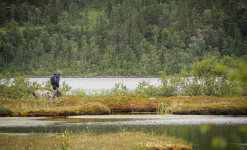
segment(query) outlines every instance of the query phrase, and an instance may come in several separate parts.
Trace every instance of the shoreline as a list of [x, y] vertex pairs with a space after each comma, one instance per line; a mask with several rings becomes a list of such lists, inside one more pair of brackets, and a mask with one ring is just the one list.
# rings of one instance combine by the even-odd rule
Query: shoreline
[[151, 113], [155, 115], [169, 114], [178, 115], [247, 115], [247, 96], [225, 97], [201, 96], [183, 96], [161, 97], [144, 97], [137, 95], [129, 94], [121, 95], [90, 98], [75, 97], [69, 96], [57, 98], [51, 100], [41, 99], [14, 100], [6, 99], [0, 99], [2, 106], [0, 110], [0, 116], [26, 117], [41, 116], [62, 116], [87, 115], [97, 115], [136, 114]]

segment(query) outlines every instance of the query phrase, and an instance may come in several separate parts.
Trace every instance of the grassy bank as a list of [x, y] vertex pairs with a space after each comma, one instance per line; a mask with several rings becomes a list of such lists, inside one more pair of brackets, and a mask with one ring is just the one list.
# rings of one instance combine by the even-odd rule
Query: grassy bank
[[1, 103], [0, 112], [0, 116], [59, 116], [82, 115], [97, 115], [108, 114], [131, 113], [143, 113], [166, 114], [180, 114], [223, 115], [247, 115], [247, 96], [229, 97], [198, 96], [183, 96], [161, 97], [145, 97], [137, 95], [129, 94], [122, 94], [124, 95], [109, 96], [105, 97], [85, 98], [72, 97], [70, 96], [49, 100], [43, 99], [16, 100], [6, 99], [0, 99], [0, 105]]
[[67, 133], [62, 135], [58, 134], [39, 134], [17, 135], [3, 135], [5, 134], [0, 135], [0, 149], [4, 150], [6, 149], [10, 150], [11, 149], [68, 149], [120, 149], [118, 150], [125, 149], [161, 149], [178, 150], [176, 149], [185, 150], [191, 150], [190, 145], [181, 139], [177, 139], [163, 135], [164, 136], [159, 136], [143, 133], [139, 133], [141, 132], [136, 133], [122, 132], [124, 133], [106, 134], [98, 135], [86, 133], [73, 134]]

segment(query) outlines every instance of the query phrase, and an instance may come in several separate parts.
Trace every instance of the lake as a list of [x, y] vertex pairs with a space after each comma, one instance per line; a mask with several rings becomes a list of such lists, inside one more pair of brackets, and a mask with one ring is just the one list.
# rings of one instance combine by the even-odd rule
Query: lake
[[212, 143], [216, 143], [223, 144], [227, 150], [247, 149], [247, 117], [245, 116], [234, 117], [230, 116], [185, 115], [105, 115], [99, 116], [71, 116], [67, 118], [55, 118], [33, 117], [0, 117], [0, 132], [3, 133], [53, 133], [60, 133], [68, 130], [73, 133], [78, 132], [85, 132], [101, 134], [127, 131], [134, 132], [139, 131], [154, 134], [165, 134], [183, 139], [191, 143], [193, 150], [206, 150], [213, 149]]
[[[247, 116], [208, 116], [200, 115], [196, 116], [192, 115], [187, 115], [183, 116], [179, 115], [109, 115], [105, 116], [73, 116], [66, 118], [54, 118], [10, 117], [0, 117], [0, 133], [48, 133], [63, 132], [67, 129], [73, 132], [90, 132], [100, 134], [116, 132], [130, 131], [133, 132], [138, 131], [156, 134], [165, 134], [181, 138], [192, 143], [192, 148], [195, 150], [204, 150], [213, 149], [213, 144], [220, 144], [224, 146], [229, 150], [241, 149], [246, 150], [247, 148]], [[152, 85], [157, 86], [161, 85], [160, 78], [61, 78], [61, 83], [64, 81], [72, 87], [72, 90], [81, 89], [88, 93], [91, 92], [99, 92], [111, 89], [115, 87], [115, 84], [121, 83], [131, 90], [134, 90], [140, 82], [145, 81]], [[46, 82], [50, 78], [30, 78], [30, 81], [36, 81], [39, 83]]]
[[[130, 90], [134, 90], [138, 85], [140, 82], [144, 81], [152, 85], [158, 86], [161, 85], [161, 82], [159, 78], [61, 78], [60, 80], [60, 84], [65, 81], [68, 85], [72, 87], [72, 90], [80, 89], [81, 90], [83, 89], [86, 93], [93, 92], [100, 92], [104, 91], [109, 90], [115, 87], [115, 84], [122, 83]], [[51, 79], [49, 78], [29, 78], [31, 82], [32, 81], [36, 81], [39, 83], [43, 83]]]

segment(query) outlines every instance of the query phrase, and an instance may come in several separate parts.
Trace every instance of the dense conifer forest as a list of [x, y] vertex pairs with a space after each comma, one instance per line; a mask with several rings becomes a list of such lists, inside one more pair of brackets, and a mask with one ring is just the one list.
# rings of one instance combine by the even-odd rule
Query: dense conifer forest
[[160, 71], [173, 75], [184, 70], [189, 71], [191, 69], [193, 62], [200, 61], [214, 57], [214, 60], [219, 61], [227, 55], [238, 62], [247, 60], [247, 1], [243, 0], [126, 0], [1, 0], [0, 5], [0, 73], [4, 74], [8, 72], [15, 75], [42, 76], [49, 76], [56, 70], [61, 70], [63, 76], [157, 76]]

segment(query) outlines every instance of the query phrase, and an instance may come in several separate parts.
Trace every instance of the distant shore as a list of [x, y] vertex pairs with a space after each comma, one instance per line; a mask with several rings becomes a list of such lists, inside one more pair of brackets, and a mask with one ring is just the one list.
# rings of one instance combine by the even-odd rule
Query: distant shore
[[[65, 76], [61, 75], [61, 78], [160, 78], [157, 76], [158, 77], [154, 76]], [[21, 77], [28, 78], [49, 78], [53, 75], [51, 73], [51, 76], [23, 76]]]

